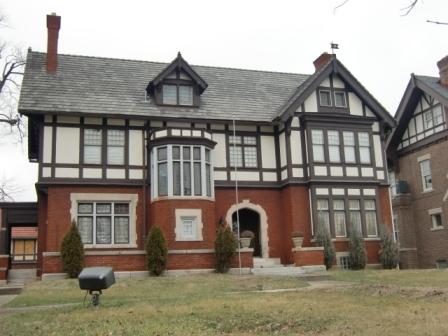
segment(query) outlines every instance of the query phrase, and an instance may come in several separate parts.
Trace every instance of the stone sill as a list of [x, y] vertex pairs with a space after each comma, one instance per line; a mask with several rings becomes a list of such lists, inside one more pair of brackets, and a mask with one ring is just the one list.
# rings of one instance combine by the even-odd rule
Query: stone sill
[[442, 226], [438, 226], [440, 227], [433, 227], [429, 230], [432, 231], [437, 231], [442, 230], [445, 228]]

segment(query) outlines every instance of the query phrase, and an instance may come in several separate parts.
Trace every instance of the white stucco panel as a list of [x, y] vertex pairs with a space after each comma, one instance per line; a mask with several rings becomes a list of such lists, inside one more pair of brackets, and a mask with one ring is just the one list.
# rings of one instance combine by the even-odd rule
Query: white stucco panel
[[231, 171], [231, 180], [236, 180], [235, 176], [237, 176], [239, 181], [259, 181], [260, 177], [259, 178], [259, 174], [258, 170], [257, 172], [238, 171], [236, 175], [234, 171]]
[[314, 92], [305, 100], [304, 104], [305, 112], [317, 112], [317, 100], [316, 93]]
[[[284, 167], [286, 164], [286, 147], [285, 134], [284, 132], [279, 135], [280, 159], [280, 163], [281, 167]], [[271, 155], [271, 157], [274, 152], [275, 154], [275, 150]]]
[[52, 127], [50, 126], [45, 126], [44, 128], [43, 143], [43, 163], [51, 163], [52, 157]]
[[227, 172], [223, 171], [214, 171], [214, 172], [213, 176], [215, 181], [223, 181], [227, 180]]
[[301, 142], [300, 131], [291, 131], [290, 141], [291, 151], [291, 158], [292, 164], [302, 164], [302, 149]]
[[374, 154], [375, 158], [376, 167], [382, 167], [384, 166], [383, 159], [383, 154], [381, 140], [379, 135], [373, 135]]
[[77, 168], [56, 168], [55, 171], [55, 177], [58, 178], [79, 178], [79, 169]]
[[326, 176], [328, 175], [327, 171], [327, 167], [325, 166], [314, 166], [314, 174], [317, 176]]
[[277, 181], [277, 173], [273, 172], [263, 172], [263, 181], [273, 182]]
[[261, 139], [261, 143], [262, 167], [265, 168], [276, 168], [275, 142], [274, 137], [275, 136], [261, 136], [260, 139]]
[[213, 140], [217, 143], [213, 150], [213, 162], [215, 167], [226, 167], [227, 163], [226, 152], [226, 145], [225, 134], [218, 133], [214, 133], [213, 136]]
[[142, 131], [138, 130], [130, 130], [129, 133], [129, 164], [132, 165], [142, 165], [143, 163], [143, 145], [142, 141], [143, 141]]
[[79, 151], [80, 129], [73, 127], [57, 127], [56, 134], [56, 163], [79, 164]]
[[355, 115], [361, 116], [363, 115], [362, 102], [355, 93], [351, 92], [349, 92], [348, 96], [349, 98], [350, 114]]
[[102, 169], [100, 168], [84, 168], [83, 171], [83, 178], [95, 178], [97, 179], [102, 178]]

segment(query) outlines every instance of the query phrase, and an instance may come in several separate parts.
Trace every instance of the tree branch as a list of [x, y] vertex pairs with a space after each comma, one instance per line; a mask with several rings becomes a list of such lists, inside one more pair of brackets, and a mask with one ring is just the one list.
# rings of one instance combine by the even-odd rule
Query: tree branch
[[441, 25], [448, 25], [448, 22], [444, 22], [436, 21], [428, 20], [425, 22]]
[[412, 0], [412, 1], [408, 6], [401, 9], [401, 10], [405, 13], [400, 16], [407, 16], [414, 8], [418, 2], [420, 0]]

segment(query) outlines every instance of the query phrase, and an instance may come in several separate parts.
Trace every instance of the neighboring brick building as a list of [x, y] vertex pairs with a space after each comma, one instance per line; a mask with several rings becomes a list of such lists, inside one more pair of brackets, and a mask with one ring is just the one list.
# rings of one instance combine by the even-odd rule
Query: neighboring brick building
[[[368, 251], [368, 264], [378, 264], [378, 224], [392, 225], [384, 147], [385, 134], [394, 126], [393, 118], [334, 56], [324, 53], [315, 61], [316, 73], [308, 75], [189, 65], [179, 54], [171, 64], [56, 54], [60, 17], [48, 16], [49, 41], [47, 54], [29, 51], [18, 110], [29, 117], [29, 158], [39, 163], [38, 192], [39, 226], [38, 262], [41, 274], [60, 273], [59, 245], [72, 219], [76, 220], [85, 244], [88, 265], [109, 264], [119, 271], [141, 271], [145, 270], [143, 246], [148, 231], [153, 224], [161, 227], [167, 240], [169, 252], [168, 269], [200, 269], [213, 267], [213, 248], [217, 225], [228, 224], [234, 229], [238, 210], [241, 228], [255, 232], [253, 256], [264, 259], [277, 258], [284, 264], [314, 262], [318, 253], [314, 247], [313, 232], [318, 224], [328, 226], [337, 246], [338, 258], [346, 255], [349, 228], [355, 227], [364, 235]], [[295, 230], [304, 231], [305, 256], [292, 251], [291, 233]], [[243, 266], [252, 267], [252, 251], [243, 254]], [[235, 197], [235, 181], [239, 183], [239, 201]]]
[[447, 206], [448, 176], [448, 135], [447, 124], [448, 102], [448, 56], [438, 62], [441, 77], [433, 77], [412, 75], [396, 114], [398, 125], [388, 140], [387, 150], [392, 188], [392, 201], [396, 233], [400, 246], [400, 255], [402, 268], [423, 268], [446, 267], [448, 258], [448, 232], [447, 222], [448, 210]]

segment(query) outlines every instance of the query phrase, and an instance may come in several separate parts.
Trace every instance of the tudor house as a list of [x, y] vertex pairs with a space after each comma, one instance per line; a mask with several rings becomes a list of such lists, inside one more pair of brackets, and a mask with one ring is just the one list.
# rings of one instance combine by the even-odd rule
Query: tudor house
[[[243, 267], [253, 267], [253, 257], [280, 260], [284, 264], [295, 263], [291, 233], [297, 230], [304, 232], [304, 246], [311, 255], [315, 248], [313, 236], [317, 224], [324, 225], [330, 230], [338, 252], [337, 263], [344, 263], [346, 255], [349, 228], [359, 229], [365, 240], [370, 265], [378, 264], [379, 224], [392, 225], [384, 143], [386, 134], [394, 125], [394, 120], [334, 55], [323, 53], [314, 63], [316, 71], [309, 75], [189, 65], [180, 54], [170, 63], [162, 63], [57, 54], [57, 43], [61, 17], [51, 15], [47, 17], [48, 37], [47, 54], [29, 50], [19, 105], [19, 112], [29, 117], [29, 159], [40, 164], [37, 184], [39, 233], [38, 254], [39, 273], [43, 276], [61, 272], [59, 253], [60, 243], [72, 220], [76, 220], [85, 245], [87, 265], [112, 265], [115, 271], [145, 271], [143, 246], [148, 230], [155, 225], [162, 229], [168, 244], [168, 269], [211, 269], [214, 262], [213, 246], [218, 225], [230, 225], [235, 231], [236, 211], [240, 219], [240, 230], [254, 231], [253, 249], [242, 251]], [[238, 202], [235, 196], [235, 183], [239, 183]], [[311, 261], [307, 264], [322, 264], [322, 259]]]
[[448, 208], [446, 203], [448, 198], [448, 140], [447, 120], [448, 106], [448, 55], [438, 62], [440, 77], [435, 77], [412, 75], [395, 116], [398, 125], [391, 134], [387, 143], [387, 153], [389, 164], [395, 234], [400, 246], [400, 259], [402, 268], [425, 268], [448, 267], [448, 233], [447, 228]]

